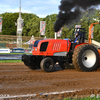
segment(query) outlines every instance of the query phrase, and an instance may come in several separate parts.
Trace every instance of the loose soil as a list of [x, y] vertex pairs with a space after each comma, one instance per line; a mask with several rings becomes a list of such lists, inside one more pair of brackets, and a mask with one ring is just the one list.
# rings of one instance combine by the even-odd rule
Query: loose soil
[[[48, 99], [52, 100], [56, 98], [60, 99], [61, 100], [66, 97], [75, 97], [88, 96], [92, 94], [100, 94], [100, 68], [97, 69], [99, 70], [92, 72], [80, 72], [75, 69], [70, 65], [72, 69], [68, 68], [67, 68], [63, 70], [58, 66], [60, 65], [55, 65], [55, 67], [54, 71], [49, 73], [45, 72], [40, 69], [36, 70], [32, 70], [30, 69], [22, 63], [0, 63], [0, 95], [3, 94], [1, 95], [9, 94], [10, 96], [17, 95], [35, 94], [38, 94], [35, 96], [26, 98], [27, 99], [38, 100], [48, 100]], [[76, 92], [70, 93], [65, 93], [57, 95], [40, 95], [40, 93], [60, 92], [65, 91], [70, 91], [73, 90], [77, 90]], [[24, 98], [14, 98], [18, 100], [20, 99], [21, 100], [26, 99]]]

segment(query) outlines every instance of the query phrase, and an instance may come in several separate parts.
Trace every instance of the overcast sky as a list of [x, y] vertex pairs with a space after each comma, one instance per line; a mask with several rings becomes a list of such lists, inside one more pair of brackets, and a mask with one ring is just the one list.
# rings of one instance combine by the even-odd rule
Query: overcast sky
[[[62, 0], [21, 0], [21, 8], [22, 6], [21, 11], [24, 13], [31, 13], [35, 14], [40, 17], [47, 17], [45, 16], [52, 14], [56, 14], [54, 13], [58, 14], [59, 10], [58, 6], [60, 5], [60, 1]], [[12, 12], [12, 13], [20, 11], [19, 10], [19, 4], [20, 0], [0, 0], [0, 14], [3, 13], [8, 12]]]
[[[31, 13], [35, 14], [40, 17], [46, 17], [48, 15], [56, 13], [56, 15], [59, 11], [58, 7], [60, 4], [60, 0], [21, 0], [21, 5], [22, 9], [21, 7], [21, 12], [26, 13]], [[19, 10], [19, 4], [20, 0], [0, 0], [0, 15], [1, 13], [10, 12], [18, 12]]]

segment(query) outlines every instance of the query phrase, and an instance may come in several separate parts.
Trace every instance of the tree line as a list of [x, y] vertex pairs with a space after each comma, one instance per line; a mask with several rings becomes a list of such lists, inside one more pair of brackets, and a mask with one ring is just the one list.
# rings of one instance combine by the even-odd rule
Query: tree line
[[[36, 15], [34, 14], [22, 13], [22, 19], [24, 19], [24, 25], [22, 35], [25, 36], [30, 36], [34, 35], [35, 37], [39, 37], [40, 35], [40, 21], [46, 21], [46, 27], [45, 36], [48, 38], [54, 38], [54, 24], [57, 18], [57, 14], [54, 14], [48, 15], [44, 18], [40, 18]], [[87, 33], [86, 36], [88, 39], [88, 33], [90, 24], [93, 23], [97, 22], [98, 19], [99, 21], [99, 10], [95, 9], [93, 9], [88, 11], [82, 12], [82, 13], [81, 17], [76, 20], [72, 23], [70, 23], [70, 24], [66, 26], [65, 24], [63, 27], [62, 34], [61, 38], [70, 38], [72, 33], [73, 33], [75, 26], [76, 25], [81, 25], [83, 29], [84, 28], [85, 28]], [[16, 23], [19, 16], [19, 13], [6, 13], [8, 12], [0, 14], [0, 17], [3, 17], [2, 29], [2, 33], [0, 33], [2, 35], [16, 35], [17, 27], [15, 25], [15, 21]], [[100, 25], [95, 25], [94, 28], [94, 40], [99, 41], [100, 43]]]

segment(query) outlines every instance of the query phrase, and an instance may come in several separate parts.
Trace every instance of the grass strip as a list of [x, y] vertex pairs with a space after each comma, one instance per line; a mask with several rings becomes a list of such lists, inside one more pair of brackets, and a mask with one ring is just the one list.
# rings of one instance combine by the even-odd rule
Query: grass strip
[[100, 100], [100, 98], [92, 97], [94, 98], [88, 97], [84, 98], [72, 98], [74, 99], [70, 98], [65, 98], [62, 100]]
[[23, 61], [19, 60], [0, 60], [0, 63], [21, 63]]

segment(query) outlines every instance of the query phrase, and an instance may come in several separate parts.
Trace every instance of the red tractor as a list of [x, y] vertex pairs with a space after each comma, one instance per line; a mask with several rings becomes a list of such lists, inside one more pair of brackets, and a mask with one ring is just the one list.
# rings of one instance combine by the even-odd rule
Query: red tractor
[[[25, 53], [22, 57], [22, 60], [26, 66], [27, 66], [31, 69], [41, 69], [47, 72], [49, 72], [53, 71], [54, 65], [58, 62], [60, 66], [60, 67], [64, 69], [66, 67], [63, 65], [67, 64], [72, 63], [77, 70], [84, 71], [92, 71], [96, 70], [99, 64], [99, 54], [97, 49], [90, 43], [91, 37], [91, 31], [89, 34], [89, 43], [85, 43], [85, 36], [86, 32], [84, 28], [76, 28], [72, 39], [49, 39], [39, 40], [35, 41], [35, 42], [32, 49], [32, 55], [25, 55]], [[77, 36], [76, 35], [75, 37], [76, 33], [78, 33]]]

